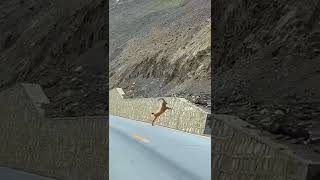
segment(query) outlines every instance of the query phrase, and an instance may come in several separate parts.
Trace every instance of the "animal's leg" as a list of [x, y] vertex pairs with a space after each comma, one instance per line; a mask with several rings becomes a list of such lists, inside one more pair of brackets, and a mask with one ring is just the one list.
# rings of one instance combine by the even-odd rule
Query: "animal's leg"
[[153, 127], [154, 123], [158, 117], [159, 116], [155, 116], [152, 122], [152, 125]]

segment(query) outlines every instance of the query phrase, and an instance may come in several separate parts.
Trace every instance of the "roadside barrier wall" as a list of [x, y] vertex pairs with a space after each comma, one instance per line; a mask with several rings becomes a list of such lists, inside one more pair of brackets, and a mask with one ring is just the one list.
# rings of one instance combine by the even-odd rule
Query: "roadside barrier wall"
[[0, 148], [0, 166], [7, 167], [61, 180], [96, 180], [107, 179], [108, 175], [108, 128], [107, 117], [84, 117], [62, 118], [45, 118], [45, 112], [40, 105], [49, 103], [48, 99], [43, 92], [40, 86], [36, 84], [18, 84], [10, 88], [0, 92], [0, 141], [2, 144]]
[[[190, 102], [183, 98], [171, 97], [163, 97], [166, 101], [168, 103], [168, 107], [172, 107], [174, 110], [168, 110], [160, 116], [159, 120], [157, 120], [155, 124], [191, 133], [203, 135], [205, 130], [207, 121], [208, 113], [199, 107], [196, 106]], [[122, 117], [135, 120], [138, 120], [151, 123], [153, 118], [152, 112], [156, 112], [159, 108], [162, 101], [159, 101], [159, 98], [127, 98], [125, 94], [121, 88], [116, 88], [109, 91], [109, 111], [111, 115]]]
[[259, 130], [251, 129], [249, 124], [234, 116], [222, 115], [217, 115], [213, 114], [212, 133], [212, 176], [213, 180], [278, 180], [320, 180], [320, 162], [315, 159], [310, 159], [301, 157], [285, 146], [277, 143], [268, 138], [268, 134], [261, 134]]

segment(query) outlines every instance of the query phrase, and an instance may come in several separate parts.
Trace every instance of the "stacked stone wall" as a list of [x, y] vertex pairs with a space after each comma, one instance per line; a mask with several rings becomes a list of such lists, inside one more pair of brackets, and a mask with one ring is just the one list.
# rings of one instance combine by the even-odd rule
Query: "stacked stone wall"
[[[173, 110], [168, 110], [164, 113], [156, 123], [156, 124], [167, 127], [191, 133], [203, 135], [205, 130], [208, 113], [193, 104], [185, 99], [181, 98], [171, 97], [164, 97], [164, 98], [168, 104], [168, 106], [173, 108]], [[118, 88], [110, 91], [109, 94], [109, 111], [111, 115], [119, 116], [121, 117], [148, 122], [152, 122], [153, 118], [152, 112], [156, 112], [161, 105], [161, 101], [159, 101], [159, 98], [127, 98], [122, 89]]]
[[108, 126], [107, 117], [87, 117], [57, 118], [49, 119], [44, 116], [43, 109], [40, 108], [42, 103], [47, 102], [46, 98], [38, 85], [26, 84], [20, 84], [0, 92], [0, 141], [2, 144], [0, 148], [0, 166], [7, 167], [61, 180], [99, 180], [108, 178]]
[[318, 180], [320, 171], [319, 167], [320, 163], [305, 159], [293, 153], [285, 147], [280, 144], [275, 143], [271, 141], [266, 137], [259, 135], [258, 131], [248, 128], [250, 125], [236, 117], [224, 115], [213, 115], [212, 134], [212, 179], [215, 180]]

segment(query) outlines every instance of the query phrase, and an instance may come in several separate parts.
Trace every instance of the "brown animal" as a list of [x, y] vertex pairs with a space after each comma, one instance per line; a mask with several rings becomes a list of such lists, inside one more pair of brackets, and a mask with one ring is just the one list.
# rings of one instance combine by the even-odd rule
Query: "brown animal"
[[154, 115], [154, 118], [152, 122], [152, 126], [153, 126], [155, 121], [159, 118], [159, 116], [165, 112], [165, 111], [169, 109], [172, 110], [172, 108], [168, 107], [167, 106], [167, 102], [162, 98], [159, 99], [162, 100], [162, 103], [159, 110], [157, 111], [159, 112], [153, 113], [151, 114]]

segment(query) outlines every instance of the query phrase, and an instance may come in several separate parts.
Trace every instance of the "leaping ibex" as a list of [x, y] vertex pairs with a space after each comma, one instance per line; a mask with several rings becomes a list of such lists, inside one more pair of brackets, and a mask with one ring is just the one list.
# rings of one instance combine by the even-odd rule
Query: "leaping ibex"
[[162, 98], [159, 99], [162, 100], [162, 103], [159, 110], [155, 113], [152, 113], [153, 116], [154, 114], [154, 118], [152, 122], [152, 126], [153, 126], [155, 121], [159, 118], [159, 116], [165, 112], [166, 110], [171, 109], [173, 108], [167, 107], [167, 102]]

